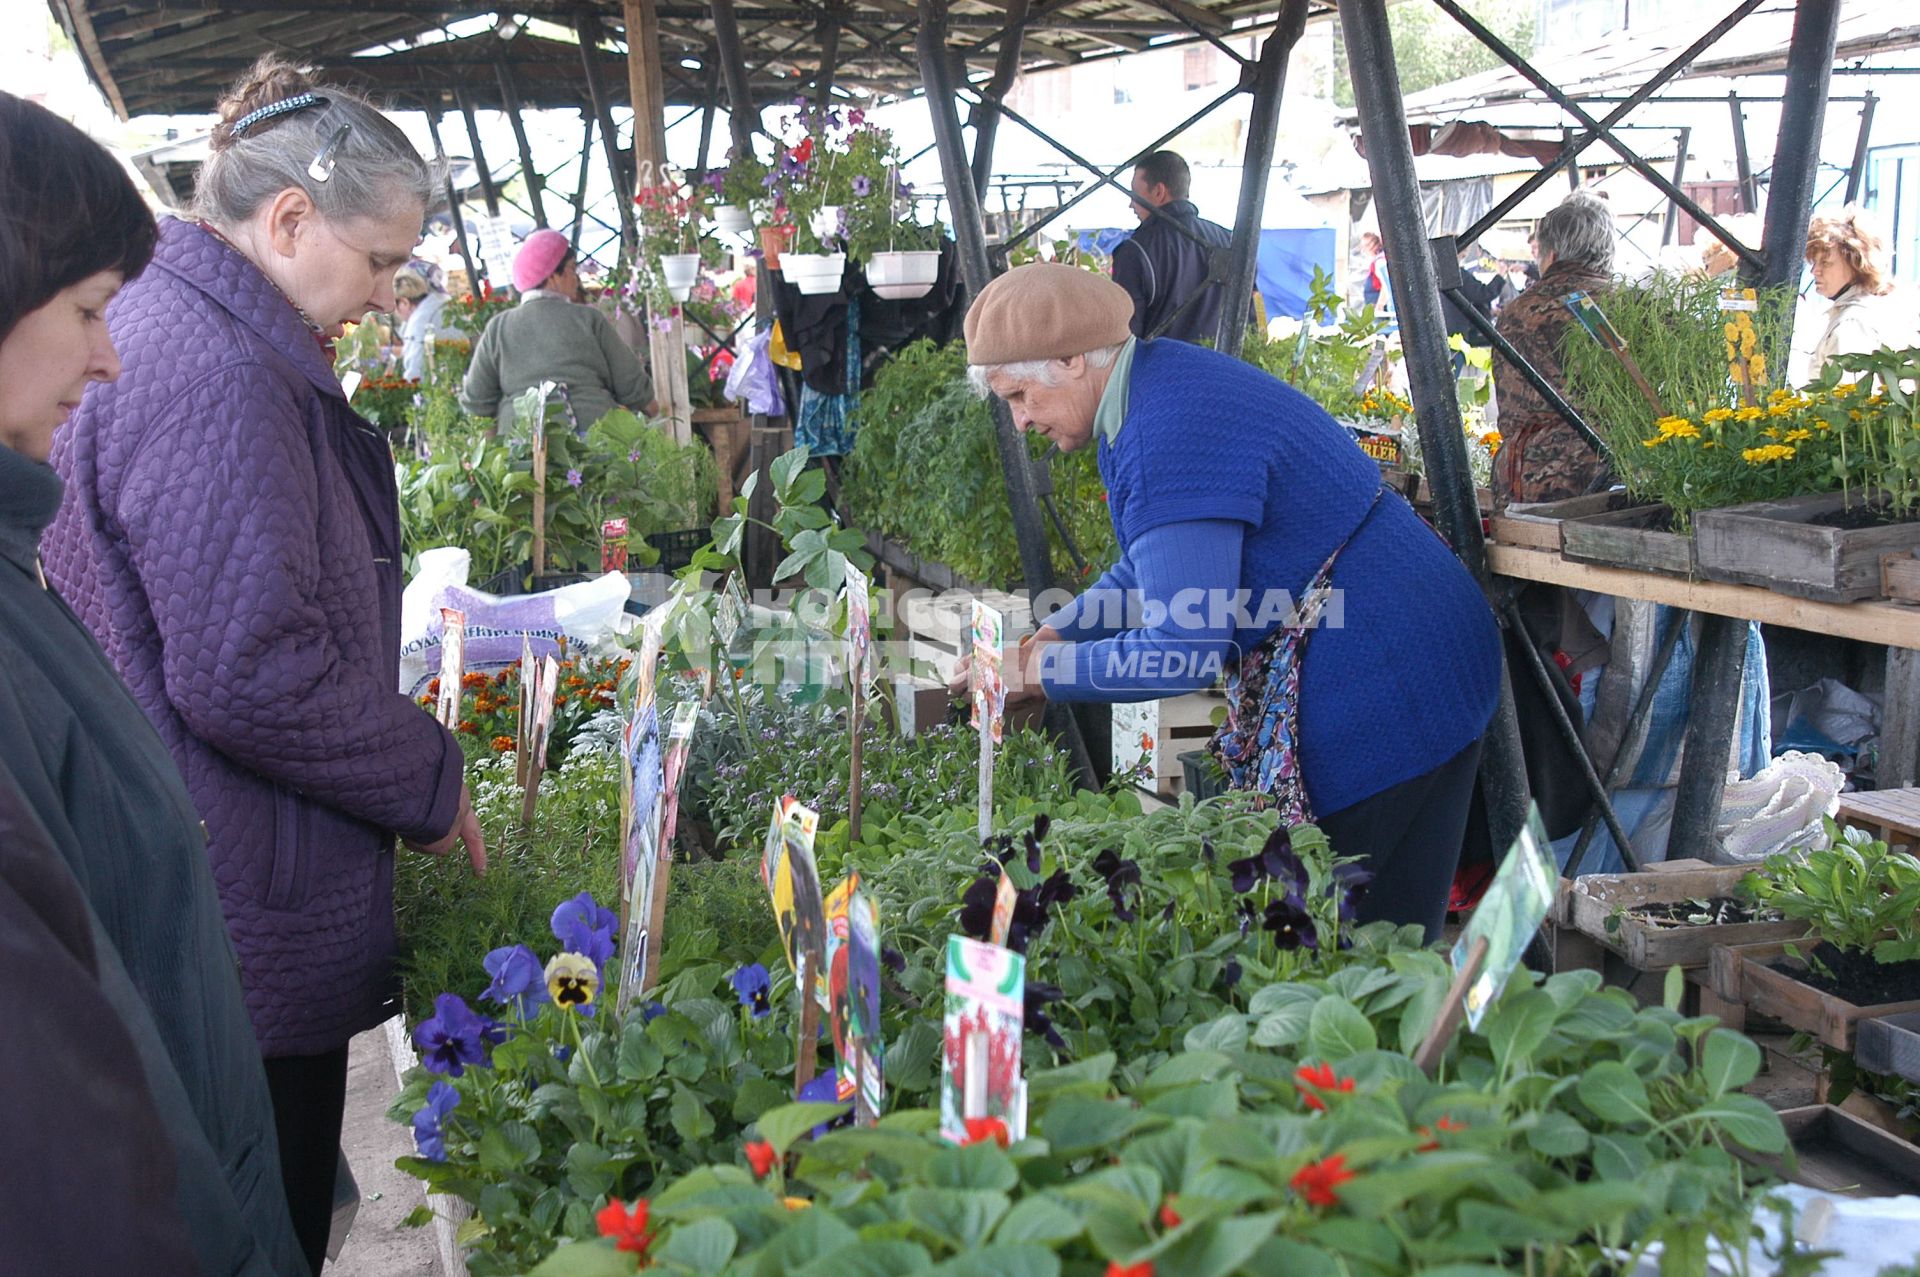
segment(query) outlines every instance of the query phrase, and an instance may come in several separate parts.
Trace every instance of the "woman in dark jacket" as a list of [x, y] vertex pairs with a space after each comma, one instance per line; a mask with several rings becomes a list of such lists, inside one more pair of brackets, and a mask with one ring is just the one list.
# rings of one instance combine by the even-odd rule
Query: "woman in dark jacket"
[[[114, 292], [146, 266], [156, 239], [151, 215], [111, 156], [46, 110], [0, 91], [0, 742], [0, 986], [57, 1011], [54, 1034], [0, 1009], [0, 1105], [14, 1167], [0, 1212], [0, 1270], [44, 1273], [127, 1269], [180, 1273], [181, 1221], [201, 1273], [299, 1277], [309, 1271], [295, 1240], [282, 1189], [271, 1104], [197, 816], [173, 760], [93, 639], [40, 573], [37, 542], [61, 502], [62, 482], [46, 461], [56, 432], [90, 382], [110, 382], [120, 369], [103, 313]], [[87, 1262], [54, 1263], [61, 1228]], [[168, 1162], [154, 1175], [148, 1154], [156, 1120]], [[54, 1068], [57, 1087], [36, 1083], [34, 1065]], [[175, 1205], [172, 1222], [152, 1218], [154, 1201]], [[59, 1137], [40, 1148], [35, 1133], [54, 1131]]]
[[176, 760], [208, 829], [208, 847], [271, 1088], [287, 1192], [301, 1245], [316, 1268], [327, 1238], [351, 1037], [391, 1014], [393, 836], [436, 854], [463, 841], [478, 871], [485, 851], [462, 781], [462, 753], [454, 738], [398, 691], [401, 550], [392, 459], [385, 436], [351, 410], [331, 367], [330, 346], [346, 322], [393, 307], [392, 276], [412, 255], [437, 179], [395, 126], [358, 96], [267, 60], [223, 103], [196, 195], [199, 222], [164, 221], [151, 267], [116, 299], [107, 320], [126, 367], [117, 382], [93, 386], [54, 451], [68, 499], [45, 544], [46, 570], [102, 642]]

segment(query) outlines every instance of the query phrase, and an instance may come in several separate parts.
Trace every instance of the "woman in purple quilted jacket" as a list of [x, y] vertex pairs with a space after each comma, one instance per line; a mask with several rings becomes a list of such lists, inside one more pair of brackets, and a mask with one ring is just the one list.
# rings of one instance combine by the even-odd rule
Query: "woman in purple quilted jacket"
[[332, 370], [330, 347], [348, 321], [393, 308], [393, 275], [415, 249], [437, 178], [397, 128], [358, 96], [267, 59], [224, 102], [196, 195], [196, 221], [164, 221], [150, 268], [121, 291], [106, 316], [124, 368], [117, 381], [92, 385], [55, 446], [54, 464], [68, 485], [65, 503], [42, 545], [47, 572], [101, 642], [175, 758], [206, 827], [209, 853], [271, 1090], [283, 1175], [299, 1243], [317, 1272], [327, 1240], [351, 1037], [392, 1013], [394, 837], [433, 855], [463, 843], [478, 873], [486, 862], [454, 738], [398, 691], [401, 544], [392, 460], [385, 435], [352, 411]]

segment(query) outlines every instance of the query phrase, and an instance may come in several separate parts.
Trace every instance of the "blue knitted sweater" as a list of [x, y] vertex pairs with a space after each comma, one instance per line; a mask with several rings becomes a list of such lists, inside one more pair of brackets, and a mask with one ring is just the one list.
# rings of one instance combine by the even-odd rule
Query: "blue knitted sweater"
[[[1047, 695], [1059, 700], [1143, 700], [1201, 688], [1212, 681], [1204, 660], [1189, 661], [1186, 676], [1114, 663], [1129, 647], [1188, 648], [1196, 655], [1249, 652], [1275, 628], [1284, 607], [1261, 614], [1264, 593], [1278, 590], [1297, 600], [1332, 550], [1347, 541], [1332, 578], [1340, 597], [1308, 640], [1301, 692], [1302, 760], [1309, 797], [1318, 815], [1329, 815], [1444, 763], [1484, 732], [1496, 703], [1501, 659], [1493, 616], [1478, 587], [1441, 539], [1395, 493], [1381, 495], [1377, 464], [1313, 401], [1265, 372], [1218, 353], [1164, 338], [1136, 347], [1124, 424], [1112, 441], [1100, 439], [1098, 458], [1123, 559], [1092, 591], [1138, 589], [1146, 600], [1167, 600], [1195, 584], [1251, 591], [1241, 622], [1211, 629], [1182, 622], [1181, 609], [1143, 618], [1145, 632], [1094, 624], [1088, 607], [1070, 607], [1060, 618], [1075, 644], [1071, 665], [1048, 661]], [[1242, 525], [1237, 564], [1182, 562], [1169, 546], [1219, 546], [1221, 523]]]

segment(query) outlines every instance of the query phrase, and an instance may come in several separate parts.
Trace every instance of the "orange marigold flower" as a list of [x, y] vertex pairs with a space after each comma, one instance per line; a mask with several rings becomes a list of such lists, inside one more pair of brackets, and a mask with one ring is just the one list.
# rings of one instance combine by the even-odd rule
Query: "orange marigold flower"
[[601, 1235], [615, 1239], [617, 1250], [634, 1253], [644, 1256], [650, 1247], [654, 1236], [648, 1226], [650, 1207], [648, 1199], [640, 1199], [630, 1211], [617, 1200], [611, 1201], [595, 1215], [595, 1221]]
[[514, 738], [503, 735], [498, 735], [493, 737], [490, 743], [491, 748], [494, 752], [503, 754], [512, 751], [515, 746]]
[[471, 735], [477, 735], [479, 730], [478, 725], [474, 720], [468, 719], [463, 719], [458, 722], [457, 731]]
[[483, 674], [476, 672], [468, 672], [463, 674], [461, 684], [464, 689], [470, 689], [484, 686], [488, 678]]
[[508, 682], [512, 672], [507, 669], [501, 669], [494, 677], [494, 683], [498, 686], [504, 687]]
[[749, 1163], [757, 1177], [764, 1178], [778, 1160], [779, 1156], [771, 1142], [755, 1141], [746, 1144], [744, 1150]]
[[1330, 1065], [1322, 1064], [1315, 1066], [1303, 1066], [1296, 1070], [1295, 1080], [1305, 1107], [1314, 1110], [1325, 1111], [1327, 1106], [1323, 1098], [1316, 1092], [1346, 1093], [1354, 1090], [1354, 1079], [1338, 1077]]
[[1355, 1177], [1354, 1173], [1346, 1169], [1343, 1153], [1334, 1155], [1302, 1167], [1290, 1180], [1290, 1187], [1314, 1207], [1336, 1206], [1339, 1200], [1337, 1189], [1339, 1185]]
[[426, 689], [429, 696], [436, 698], [440, 690], [440, 681], [437, 676], [429, 681]]
[[1009, 1132], [1003, 1120], [997, 1117], [965, 1118], [966, 1138], [962, 1141], [963, 1145], [970, 1145], [991, 1140], [1003, 1148], [1009, 1147], [1010, 1139]]

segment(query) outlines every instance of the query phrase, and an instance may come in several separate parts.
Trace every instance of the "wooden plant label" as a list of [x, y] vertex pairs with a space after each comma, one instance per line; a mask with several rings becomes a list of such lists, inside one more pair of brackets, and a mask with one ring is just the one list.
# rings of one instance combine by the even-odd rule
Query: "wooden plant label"
[[436, 701], [436, 719], [450, 731], [455, 730], [459, 722], [463, 695], [465, 623], [464, 611], [443, 606], [440, 610], [443, 626], [439, 675], [439, 692]]

